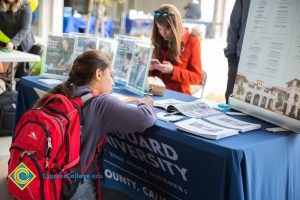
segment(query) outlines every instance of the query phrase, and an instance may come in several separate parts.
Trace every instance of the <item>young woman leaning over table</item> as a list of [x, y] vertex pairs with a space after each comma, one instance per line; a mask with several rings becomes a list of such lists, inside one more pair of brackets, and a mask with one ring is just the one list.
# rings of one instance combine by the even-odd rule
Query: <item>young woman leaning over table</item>
[[[137, 101], [137, 106], [132, 106], [125, 103], [110, 94], [114, 85], [113, 78], [113, 70], [109, 58], [105, 53], [95, 50], [91, 50], [83, 53], [76, 58], [69, 74], [69, 79], [65, 82], [57, 86], [48, 92], [48, 95], [38, 101], [34, 106], [35, 109], [41, 106], [51, 94], [62, 94], [71, 99], [87, 92], [92, 92], [99, 95], [90, 103], [84, 108], [82, 114], [84, 123], [81, 138], [80, 167], [82, 171], [86, 165], [96, 148], [98, 142], [104, 133], [116, 132], [125, 133], [142, 132], [153, 125], [157, 118], [156, 113], [153, 107], [153, 100], [148, 96]], [[86, 179], [81, 181], [75, 193], [71, 199], [73, 200], [82, 199], [92, 200], [97, 199], [97, 190], [95, 181], [91, 179]], [[90, 167], [86, 173], [90, 175], [97, 174], [96, 163], [90, 165]]]

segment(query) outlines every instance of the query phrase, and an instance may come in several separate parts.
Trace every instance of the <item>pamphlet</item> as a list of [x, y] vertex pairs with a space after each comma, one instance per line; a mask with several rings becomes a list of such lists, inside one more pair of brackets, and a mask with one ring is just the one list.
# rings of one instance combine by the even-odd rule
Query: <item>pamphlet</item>
[[240, 132], [244, 132], [253, 130], [261, 128], [261, 124], [259, 124], [251, 123], [236, 119], [232, 117], [222, 114], [223, 115], [218, 115], [205, 118], [205, 120], [217, 125], [228, 128], [232, 129], [236, 129]]
[[200, 100], [198, 100], [191, 102], [183, 102], [173, 99], [167, 99], [165, 100], [155, 101], [154, 104], [155, 107], [160, 107], [165, 109], [169, 112], [178, 112], [189, 117], [198, 118], [202, 118], [210, 116], [223, 114], [223, 113], [212, 108], [205, 103]]
[[163, 108], [161, 109], [167, 110], [168, 106], [177, 104], [181, 103], [185, 103], [184, 102], [176, 99], [162, 99], [164, 100], [160, 100], [154, 101], [154, 107]]
[[163, 120], [161, 121], [171, 122], [178, 121], [182, 119], [183, 118], [185, 117], [181, 115], [176, 115], [171, 113], [159, 112], [157, 114], [158, 119]]
[[[229, 129], [231, 130], [229, 131], [228, 130], [224, 133], [231, 135], [232, 134], [230, 131], [234, 130], [240, 132], [244, 132], [261, 128], [261, 125], [247, 122], [240, 120], [234, 118], [226, 115], [222, 112], [216, 110], [211, 107], [205, 103], [201, 99], [191, 102], [184, 102], [174, 99], [166, 99], [162, 100], [154, 101], [154, 107], [162, 108], [168, 111], [170, 113], [158, 114], [158, 119], [165, 121], [176, 121], [180, 119], [174, 119], [171, 117], [175, 114], [182, 114], [186, 116], [199, 119], [203, 119], [199, 121], [195, 120], [200, 123], [206, 122], [205, 123], [206, 126], [213, 126], [211, 127], [216, 128], [222, 129], [221, 131], [222, 135], [224, 131], [223, 129]], [[200, 129], [198, 130], [192, 126], [188, 126], [184, 123], [184, 131], [195, 133], [196, 132], [200, 134], [207, 133]], [[183, 127], [180, 128], [183, 130]], [[221, 137], [227, 137], [223, 136]]]
[[208, 123], [201, 119], [191, 118], [190, 119], [181, 121], [176, 123], [175, 124], [178, 130], [179, 129], [196, 135], [210, 139], [220, 139], [226, 137], [232, 136], [238, 134], [238, 130], [225, 128], [215, 125]]

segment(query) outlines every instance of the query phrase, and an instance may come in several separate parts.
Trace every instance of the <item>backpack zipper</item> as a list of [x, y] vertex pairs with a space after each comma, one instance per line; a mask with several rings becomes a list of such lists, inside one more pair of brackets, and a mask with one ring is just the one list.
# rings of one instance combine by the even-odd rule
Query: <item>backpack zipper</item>
[[67, 120], [66, 129], [65, 136], [66, 134], [66, 149], [67, 147], [66, 156], [66, 163], [69, 163], [70, 151], [70, 144], [69, 131], [70, 123], [70, 119], [67, 114], [56, 109], [50, 106], [46, 105], [43, 107], [49, 110], [54, 113], [62, 115]]
[[[40, 111], [41, 111], [57, 121], [60, 127], [60, 130], [62, 141], [61, 145], [59, 147], [57, 152], [61, 152], [59, 151], [61, 150], [63, 146], [64, 140], [63, 128], [62, 119], [61, 119], [58, 117], [54, 116], [50, 113], [44, 110], [40, 109]], [[52, 162], [56, 163], [58, 155], [57, 153], [55, 157], [54, 156], [54, 161]]]

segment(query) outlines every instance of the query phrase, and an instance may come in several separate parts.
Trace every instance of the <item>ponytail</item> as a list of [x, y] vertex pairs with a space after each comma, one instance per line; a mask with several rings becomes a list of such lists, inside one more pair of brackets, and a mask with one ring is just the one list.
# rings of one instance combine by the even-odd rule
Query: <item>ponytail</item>
[[75, 92], [74, 86], [73, 85], [69, 78], [68, 80], [58, 85], [52, 89], [47, 92], [42, 98], [38, 99], [36, 103], [33, 105], [33, 109], [36, 109], [42, 106], [46, 101], [52, 94], [61, 94], [65, 96], [69, 99], [71, 99], [73, 96]]

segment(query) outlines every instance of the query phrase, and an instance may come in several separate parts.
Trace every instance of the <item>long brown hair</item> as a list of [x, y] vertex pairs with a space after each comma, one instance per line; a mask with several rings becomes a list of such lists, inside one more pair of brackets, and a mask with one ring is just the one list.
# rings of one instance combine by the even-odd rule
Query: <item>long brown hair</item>
[[76, 58], [73, 63], [71, 71], [70, 71], [68, 80], [61, 84], [48, 91], [46, 95], [37, 101], [33, 107], [34, 108], [38, 108], [43, 105], [47, 98], [53, 94], [60, 94], [64, 95], [69, 99], [73, 98], [75, 91], [76, 87], [85, 85], [91, 82], [97, 70], [99, 69], [103, 71], [111, 66], [110, 57], [106, 53], [95, 50], [90, 50], [83, 53]]
[[6, 12], [10, 10], [13, 12], [17, 12], [18, 10], [21, 6], [23, 2], [23, 0], [15, 0], [15, 2], [11, 3], [9, 3], [5, 0], [0, 0], [0, 12]]
[[158, 17], [154, 16], [154, 23], [152, 33], [152, 38], [153, 44], [155, 48], [154, 50], [154, 54], [157, 58], [165, 42], [161, 35], [160, 34], [158, 29], [157, 24], [158, 23], [165, 28], [170, 29], [172, 30], [173, 36], [171, 43], [169, 47], [169, 50], [176, 61], [180, 61], [181, 47], [181, 43], [182, 35], [184, 34], [184, 30], [182, 24], [182, 18], [180, 13], [176, 7], [170, 4], [163, 4], [159, 7], [158, 11], [164, 12], [168, 12], [170, 14], [167, 16], [160, 16]]

